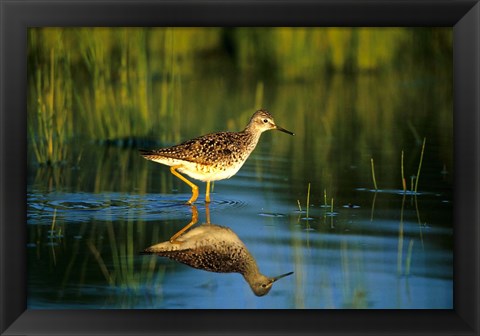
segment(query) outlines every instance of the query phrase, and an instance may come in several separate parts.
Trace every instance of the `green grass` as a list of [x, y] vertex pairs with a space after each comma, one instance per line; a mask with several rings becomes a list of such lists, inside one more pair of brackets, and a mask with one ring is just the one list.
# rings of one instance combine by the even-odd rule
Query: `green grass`
[[308, 184], [307, 196], [306, 201], [306, 218], [308, 221], [309, 217], [310, 200], [310, 195], [311, 185], [309, 182]]
[[401, 154], [401, 178], [403, 191], [406, 192], [406, 181], [404, 175], [404, 152], [402, 149]]
[[416, 177], [415, 186], [414, 192], [417, 193], [418, 183], [421, 170], [423, 159], [424, 152], [425, 148], [426, 138], [424, 138], [423, 141], [422, 147], [421, 151], [419, 164]]
[[374, 189], [377, 190], [378, 190], [376, 179], [375, 175], [374, 162], [373, 158], [371, 158], [371, 168], [372, 178], [374, 186]]
[[72, 103], [72, 93], [73, 83], [69, 75], [69, 69], [65, 65], [65, 61], [68, 57], [63, 49], [58, 50], [54, 49], [50, 49], [46, 63], [38, 65], [29, 80], [29, 84], [28, 125], [28, 132], [30, 140], [31, 148], [38, 163], [51, 165], [63, 162], [67, 159], [67, 149], [68, 143], [71, 138], [73, 129], [73, 121], [71, 118], [73, 101]]
[[[348, 137], [342, 124], [348, 120], [339, 120], [338, 110], [350, 110], [353, 103], [358, 113], [358, 129], [369, 129], [369, 134], [359, 138], [359, 145], [378, 141], [380, 135], [386, 146], [392, 146], [395, 137], [384, 134], [384, 129], [397, 124], [395, 106], [399, 96], [395, 85], [384, 85], [378, 95], [372, 98], [372, 87], [399, 66], [414, 67], [418, 58], [414, 56], [434, 49], [438, 55], [450, 55], [452, 29], [364, 28], [300, 28], [32, 28], [28, 29], [27, 98], [29, 151], [38, 163], [54, 165], [65, 161], [76, 162], [70, 151], [72, 141], [81, 138], [100, 142], [139, 138], [148, 138], [163, 142], [176, 142], [184, 138], [184, 124], [197, 122], [185, 120], [184, 116], [207, 110], [202, 120], [200, 132], [210, 132], [215, 125], [215, 115], [228, 113], [227, 127], [237, 129], [244, 126], [246, 114], [251, 115], [251, 110], [261, 106], [271, 108], [276, 116], [293, 105], [299, 121], [309, 111], [323, 111], [312, 115], [308, 125], [296, 124], [294, 128], [299, 134], [312, 131], [313, 125], [325, 135], [317, 140], [323, 143], [331, 137]], [[207, 86], [192, 98], [187, 87], [194, 82], [201, 82], [213, 75], [220, 80], [213, 86]], [[356, 78], [358, 90], [353, 91], [334, 74], [366, 74]], [[299, 80], [313, 80], [318, 84], [300, 87], [294, 101], [288, 101], [290, 95], [282, 94], [281, 90], [292, 92]], [[292, 86], [278, 88], [278, 92], [272, 94], [271, 79], [279, 80]], [[230, 93], [232, 89], [243, 89], [245, 93], [237, 96]], [[226, 73], [238, 83], [233, 85], [226, 80]], [[312, 93], [323, 98], [311, 101]], [[225, 103], [219, 105], [217, 101], [226, 102], [231, 110], [226, 111]], [[371, 73], [380, 77], [372, 80]], [[248, 84], [252, 80], [257, 86]]]

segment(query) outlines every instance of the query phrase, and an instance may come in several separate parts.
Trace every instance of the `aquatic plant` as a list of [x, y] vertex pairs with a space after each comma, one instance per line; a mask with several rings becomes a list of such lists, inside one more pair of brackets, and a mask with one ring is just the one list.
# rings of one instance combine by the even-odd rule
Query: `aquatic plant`
[[419, 164], [416, 177], [415, 186], [414, 192], [417, 193], [418, 183], [421, 169], [422, 165], [424, 152], [425, 146], [426, 138], [424, 138], [421, 151]]
[[371, 168], [372, 178], [374, 186], [374, 189], [377, 190], [378, 190], [378, 189], [376, 181], [374, 165], [374, 161], [372, 157], [371, 159]]
[[404, 175], [404, 152], [402, 149], [401, 154], [401, 176], [402, 186], [404, 193], [406, 190], [406, 181]]
[[73, 127], [72, 111], [73, 107], [73, 100], [72, 96], [73, 82], [67, 65], [69, 61], [70, 56], [64, 45], [61, 43], [60, 34], [56, 34], [56, 47], [51, 47], [43, 62], [37, 58], [32, 62], [35, 66], [30, 68], [31, 73], [28, 79], [29, 92], [29, 104], [27, 104], [28, 114], [27, 123], [30, 149], [39, 164], [53, 165], [63, 162], [67, 159], [67, 145], [72, 135]]

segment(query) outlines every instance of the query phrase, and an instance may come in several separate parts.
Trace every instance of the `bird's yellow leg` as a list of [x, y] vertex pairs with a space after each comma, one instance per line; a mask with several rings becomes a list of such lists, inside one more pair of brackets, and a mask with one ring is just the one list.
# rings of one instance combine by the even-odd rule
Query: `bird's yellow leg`
[[197, 223], [198, 219], [198, 211], [196, 207], [197, 206], [192, 205], [191, 207], [192, 211], [192, 217], [190, 223], [189, 223], [175, 234], [170, 238], [170, 243], [175, 244], [181, 244], [182, 242], [176, 240], [183, 234], [192, 226]]
[[211, 224], [210, 220], [210, 216], [209, 203], [207, 203], [206, 206], [205, 211], [206, 209], [206, 222], [207, 224]]
[[206, 203], [210, 203], [211, 202], [210, 197], [210, 181], [207, 181], [206, 190], [206, 194], [205, 201]]
[[170, 167], [170, 169], [171, 173], [180, 179], [187, 184], [192, 188], [192, 195], [188, 202], [186, 203], [190, 205], [194, 203], [198, 197], [199, 192], [198, 191], [198, 186], [197, 186], [183, 176], [178, 172], [175, 170], [182, 167], [181, 165], [177, 165], [179, 166], [174, 166]]

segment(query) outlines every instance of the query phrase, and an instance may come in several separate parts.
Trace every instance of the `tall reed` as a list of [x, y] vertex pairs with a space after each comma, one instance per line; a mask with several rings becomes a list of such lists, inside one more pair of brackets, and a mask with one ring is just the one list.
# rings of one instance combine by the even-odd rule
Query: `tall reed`
[[62, 41], [60, 32], [54, 36], [54, 45], [49, 50], [43, 62], [39, 57], [34, 59], [28, 68], [30, 75], [28, 79], [29, 94], [28, 115], [27, 119], [29, 139], [29, 145], [38, 163], [52, 165], [64, 162], [67, 158], [67, 146], [73, 132], [73, 120], [71, 116], [73, 112], [73, 101], [72, 97], [73, 83], [68, 65], [71, 56]]
[[415, 187], [414, 192], [417, 193], [418, 183], [421, 170], [423, 159], [425, 147], [426, 139], [425, 137], [423, 140], [422, 148], [421, 151], [419, 164], [416, 177]]

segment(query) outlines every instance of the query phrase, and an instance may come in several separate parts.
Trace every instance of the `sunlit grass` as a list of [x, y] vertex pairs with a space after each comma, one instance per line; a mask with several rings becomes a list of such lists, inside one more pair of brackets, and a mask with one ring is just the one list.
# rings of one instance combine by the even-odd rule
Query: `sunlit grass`
[[[410, 44], [418, 47], [420, 38], [435, 46], [440, 52], [449, 38], [451, 30], [445, 29], [440, 32], [417, 34], [408, 29], [388, 28], [214, 28], [31, 28], [28, 35], [29, 136], [33, 152], [38, 162], [43, 163], [64, 161], [68, 157], [66, 144], [73, 135], [101, 141], [108, 140], [120, 141], [132, 137], [154, 137], [160, 141], [180, 141], [180, 116], [186, 105], [183, 93], [184, 79], [205, 75], [199, 64], [206, 62], [218, 63], [218, 54], [232, 58], [239, 74], [260, 74], [264, 78], [291, 80], [302, 78], [312, 79], [333, 72], [357, 73], [388, 70], [396, 67], [399, 51], [403, 54], [406, 46], [415, 51]], [[264, 83], [261, 79], [255, 93], [255, 108], [265, 104]], [[331, 131], [333, 110], [322, 115], [325, 131]], [[375, 126], [371, 111], [364, 116]], [[438, 40], [432, 40], [433, 33]]]
[[[421, 85], [412, 90], [396, 70], [400, 52], [413, 63], [423, 40], [436, 45], [435, 50], [441, 52], [443, 38], [452, 34], [449, 29], [419, 34], [417, 30], [406, 29], [342, 28], [233, 28], [230, 37], [220, 28], [36, 28], [29, 30], [28, 115], [29, 149], [36, 161], [44, 163], [68, 162], [77, 166], [89, 157], [71, 149], [84, 140], [100, 143], [130, 144], [129, 139], [147, 138], [153, 142], [172, 144], [191, 137], [217, 130], [238, 130], [244, 127], [255, 108], [264, 107], [270, 110], [281, 125], [298, 133], [294, 140], [275, 135], [275, 146], [271, 146], [271, 153], [283, 157], [290, 152], [295, 163], [290, 169], [292, 176], [308, 176], [308, 180], [323, 181], [329, 190], [334, 190], [339, 175], [331, 158], [345, 166], [355, 164], [353, 157], [338, 152], [339, 144], [350, 143], [350, 152], [359, 160], [362, 153], [381, 141], [383, 151], [371, 153], [380, 164], [398, 160], [398, 143], [405, 143], [406, 133], [391, 131], [410, 123], [414, 129], [420, 129], [424, 118], [412, 111], [430, 96]], [[94, 190], [117, 188], [128, 191], [134, 188], [135, 176], [129, 178], [132, 160], [124, 157], [117, 163], [107, 164], [107, 169], [99, 164]], [[204, 63], [217, 64], [219, 59], [229, 58], [234, 66], [227, 75], [220, 67], [204, 67]], [[398, 172], [377, 172], [382, 185], [394, 184]], [[143, 173], [139, 188], [145, 191], [150, 182], [147, 170], [135, 166]], [[305, 153], [312, 153], [312, 170], [307, 170], [301, 162], [305, 161]], [[442, 96], [448, 86], [434, 86], [431, 96]], [[156, 190], [165, 190], [170, 180], [162, 174], [162, 182]], [[232, 39], [232, 55], [224, 54], [228, 38]], [[452, 113], [442, 105], [440, 118], [446, 119]], [[124, 175], [114, 179], [120, 183], [114, 186], [108, 172]], [[434, 132], [450, 135], [449, 130], [438, 129]], [[449, 149], [443, 147], [449, 168]], [[269, 70], [266, 74], [255, 68], [264, 66]], [[271, 77], [281, 80], [272, 84]], [[428, 40], [434, 35], [439, 41]], [[356, 132], [351, 133], [353, 122]], [[320, 135], [312, 138], [309, 134]]]
[[416, 177], [415, 186], [414, 192], [417, 193], [418, 183], [421, 170], [423, 159], [424, 152], [425, 148], [426, 138], [424, 138], [421, 151], [419, 164]]
[[29, 98], [31, 103], [28, 107], [28, 129], [31, 148], [38, 163], [51, 165], [63, 162], [67, 159], [67, 147], [73, 131], [73, 121], [71, 118], [73, 105], [71, 92], [74, 84], [68, 74], [70, 70], [65, 65], [68, 60], [68, 55], [62, 46], [55, 49], [51, 48], [48, 52], [47, 62], [38, 65], [29, 79]]
[[306, 200], [306, 219], [308, 220], [310, 217], [309, 218], [310, 201], [310, 195], [311, 183], [308, 183], [307, 197]]
[[371, 168], [372, 178], [374, 186], [374, 189], [377, 190], [378, 190], [375, 174], [374, 164], [374, 160], [375, 159], [371, 158]]
[[402, 186], [404, 193], [406, 190], [406, 181], [404, 175], [404, 152], [402, 149], [401, 154], [401, 176]]

